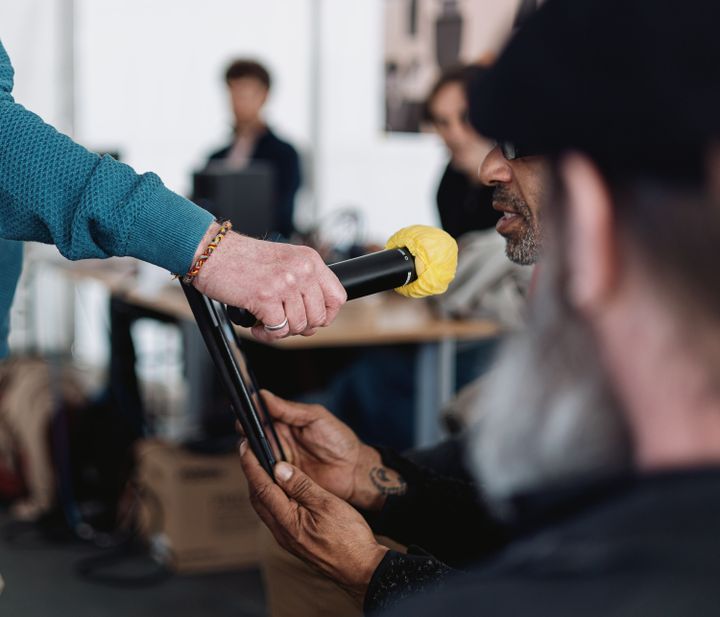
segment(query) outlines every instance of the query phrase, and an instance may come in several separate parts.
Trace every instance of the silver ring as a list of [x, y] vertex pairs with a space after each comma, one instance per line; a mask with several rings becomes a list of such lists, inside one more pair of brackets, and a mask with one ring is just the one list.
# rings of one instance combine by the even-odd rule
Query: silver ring
[[287, 317], [286, 317], [283, 322], [277, 325], [265, 325], [263, 326], [266, 331], [271, 332], [278, 331], [283, 329], [288, 325], [288, 321]]

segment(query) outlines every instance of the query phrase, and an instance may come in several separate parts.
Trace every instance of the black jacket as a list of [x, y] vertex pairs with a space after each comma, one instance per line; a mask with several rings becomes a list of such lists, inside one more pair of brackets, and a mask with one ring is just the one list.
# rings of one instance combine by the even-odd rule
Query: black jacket
[[[269, 128], [257, 139], [250, 160], [267, 162], [274, 170], [276, 183], [274, 231], [278, 232], [284, 237], [289, 238], [294, 230], [293, 220], [295, 196], [301, 184], [301, 174], [298, 154], [292, 145], [278, 138]], [[211, 155], [208, 159], [208, 163], [225, 159], [229, 154], [235, 141]]]
[[371, 614], [396, 605], [402, 600], [434, 587], [459, 568], [466, 568], [483, 556], [494, 553], [504, 546], [510, 537], [506, 526], [495, 519], [485, 506], [471, 478], [462, 465], [462, 441], [458, 439], [442, 444], [432, 449], [402, 456], [389, 449], [379, 448], [384, 465], [399, 472], [406, 482], [407, 490], [404, 495], [388, 496], [382, 510], [377, 513], [364, 513], [375, 534], [386, 536], [409, 547], [407, 554], [390, 550], [374, 573], [365, 597], [364, 611]]
[[[524, 497], [515, 502], [516, 514], [513, 527], [505, 527], [504, 548], [477, 555], [477, 564], [460, 575], [429, 555], [389, 553], [377, 569], [366, 598], [366, 612], [389, 609], [388, 615], [514, 617], [535, 616], [655, 616], [682, 617], [720, 615], [720, 468], [660, 473], [577, 485], [568, 489]], [[444, 525], [455, 526], [454, 535], [464, 535], [471, 540], [488, 527], [487, 512], [480, 508], [474, 524], [458, 519], [452, 502], [448, 502]], [[414, 514], [418, 525], [424, 517], [421, 509]], [[435, 519], [434, 529], [443, 524]]]

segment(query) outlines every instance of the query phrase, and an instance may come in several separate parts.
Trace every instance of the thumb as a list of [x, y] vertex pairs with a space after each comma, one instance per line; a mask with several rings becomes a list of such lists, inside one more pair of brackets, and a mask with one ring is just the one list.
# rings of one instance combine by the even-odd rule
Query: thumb
[[300, 504], [308, 507], [317, 506], [325, 500], [327, 494], [325, 490], [314, 482], [312, 479], [296, 467], [286, 462], [280, 462], [275, 467], [274, 473], [276, 481], [286, 494]]

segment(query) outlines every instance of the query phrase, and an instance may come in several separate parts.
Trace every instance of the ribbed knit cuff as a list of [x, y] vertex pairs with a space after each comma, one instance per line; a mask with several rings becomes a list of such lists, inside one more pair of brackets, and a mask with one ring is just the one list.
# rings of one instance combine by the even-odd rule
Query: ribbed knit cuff
[[407, 554], [394, 551], [388, 551], [373, 574], [366, 593], [363, 605], [363, 611], [367, 615], [382, 613], [404, 600], [423, 592], [429, 591], [441, 584], [446, 577], [453, 573], [452, 569], [418, 547], [409, 547]]
[[189, 270], [196, 250], [202, 238], [214, 219], [213, 215], [186, 199], [174, 193], [163, 186], [156, 191], [148, 202], [140, 211], [130, 232], [126, 250], [126, 254], [162, 267], [174, 273], [184, 274]]

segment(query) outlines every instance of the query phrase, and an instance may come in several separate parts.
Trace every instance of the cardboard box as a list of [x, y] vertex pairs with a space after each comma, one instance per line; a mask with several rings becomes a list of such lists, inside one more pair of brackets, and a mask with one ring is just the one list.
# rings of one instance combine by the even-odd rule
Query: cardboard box
[[141, 497], [140, 526], [157, 559], [179, 573], [245, 568], [258, 565], [257, 539], [260, 522], [249, 501], [246, 484], [237, 454], [217, 455], [200, 455], [189, 452], [178, 446], [152, 440], [145, 440], [137, 448], [138, 482]]

